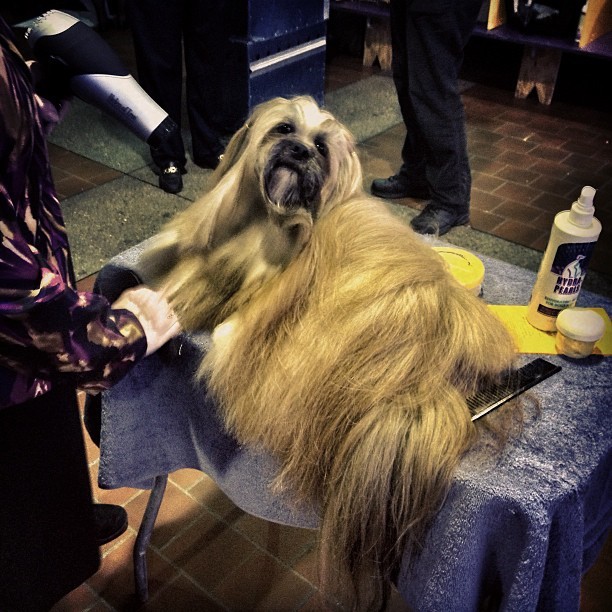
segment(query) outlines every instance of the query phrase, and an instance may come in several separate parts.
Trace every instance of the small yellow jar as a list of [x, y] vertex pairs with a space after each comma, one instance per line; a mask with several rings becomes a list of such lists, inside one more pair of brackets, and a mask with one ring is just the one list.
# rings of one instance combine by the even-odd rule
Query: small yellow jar
[[583, 358], [592, 355], [596, 342], [602, 338], [605, 330], [605, 324], [603, 318], [595, 311], [585, 308], [574, 307], [562, 310], [557, 317], [556, 324], [557, 331], [556, 338], [556, 348], [559, 353], [574, 358]]
[[445, 261], [448, 269], [455, 278], [465, 287], [479, 297], [482, 293], [482, 285], [485, 273], [485, 268], [483, 262], [475, 255], [463, 249], [451, 247], [444, 247], [438, 246], [433, 247]]

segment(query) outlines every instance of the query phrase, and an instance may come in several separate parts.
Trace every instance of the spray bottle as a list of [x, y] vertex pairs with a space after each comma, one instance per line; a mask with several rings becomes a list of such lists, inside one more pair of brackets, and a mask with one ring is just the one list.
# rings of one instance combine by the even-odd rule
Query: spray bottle
[[37, 59], [42, 63], [49, 75], [58, 82], [67, 81], [69, 89], [82, 100], [100, 109], [119, 121], [152, 147], [156, 148], [178, 131], [178, 126], [159, 105], [151, 99], [132, 76], [108, 44], [94, 31], [75, 17], [57, 10], [50, 10], [37, 18], [25, 35]]
[[597, 240], [602, 228], [601, 223], [594, 216], [593, 199], [596, 191], [593, 187], [584, 186], [578, 199], [573, 203], [570, 210], [562, 211], [555, 216], [548, 244], [542, 260], [527, 312], [527, 319], [532, 326], [545, 331], [555, 331], [557, 315], [563, 310], [575, 305]]

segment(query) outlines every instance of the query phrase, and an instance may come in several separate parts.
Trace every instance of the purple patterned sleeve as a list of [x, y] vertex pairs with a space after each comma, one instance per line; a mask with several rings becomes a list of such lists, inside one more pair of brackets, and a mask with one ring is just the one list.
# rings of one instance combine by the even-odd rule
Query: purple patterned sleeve
[[76, 291], [70, 280], [70, 253], [61, 210], [52, 180], [43, 127], [38, 113], [40, 100], [35, 96], [28, 68], [11, 41], [12, 33], [0, 17], [0, 407], [20, 403], [48, 390], [58, 381], [64, 380], [82, 388], [99, 390], [109, 387], [127, 373], [134, 363], [145, 355], [147, 344], [143, 329], [135, 316], [127, 310], [114, 310], [105, 298], [95, 294]]
[[[24, 375], [56, 379], [60, 377], [86, 389], [105, 389], [121, 378], [146, 351], [146, 342], [142, 328], [133, 314], [124, 310], [113, 310], [107, 300], [99, 295], [75, 291], [65, 284], [60, 274], [41, 264], [35, 256], [28, 259], [22, 256], [8, 266], [4, 265], [7, 259], [14, 260], [18, 251], [14, 243], [4, 236], [0, 250], [0, 364]], [[38, 277], [39, 283], [17, 284], [15, 273], [21, 269], [21, 278], [32, 280]], [[7, 269], [10, 273], [10, 279], [4, 273]]]

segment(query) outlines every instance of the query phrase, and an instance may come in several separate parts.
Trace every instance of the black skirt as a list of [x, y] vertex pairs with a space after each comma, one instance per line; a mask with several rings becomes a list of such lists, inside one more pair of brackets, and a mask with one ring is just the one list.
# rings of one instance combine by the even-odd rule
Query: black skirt
[[100, 559], [94, 534], [91, 491], [86, 455], [75, 389], [60, 386], [51, 392], [25, 403], [0, 410], [0, 611], [33, 611], [46, 610], [98, 570]]

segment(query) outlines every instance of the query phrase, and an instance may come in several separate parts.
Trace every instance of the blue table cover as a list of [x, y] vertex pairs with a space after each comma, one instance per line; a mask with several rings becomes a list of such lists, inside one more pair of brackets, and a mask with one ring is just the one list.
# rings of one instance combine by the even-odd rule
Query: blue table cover
[[[484, 440], [463, 457], [447, 499], [428, 533], [425, 549], [412, 565], [404, 558], [396, 586], [414, 611], [476, 611], [486, 596], [501, 601], [500, 610], [523, 612], [530, 610], [578, 610], [581, 577], [594, 561], [604, 541], [612, 520], [612, 358], [593, 356], [579, 361], [555, 355], [545, 357], [563, 370], [531, 389], [540, 404], [541, 414], [527, 422], [522, 436], [508, 445], [500, 456]], [[274, 459], [261, 451], [241, 447], [225, 432], [205, 387], [195, 385], [192, 377], [210, 341], [208, 334], [183, 335], [166, 348], [139, 363], [125, 379], [103, 395], [99, 485], [104, 488], [130, 487], [151, 488], [153, 477], [187, 467], [203, 470], [242, 510], [268, 520], [308, 528], [318, 527], [317, 507], [292, 507], [288, 500], [271, 494], [268, 486], [278, 469]], [[480, 256], [486, 268], [482, 297], [491, 304], [526, 304], [535, 279], [535, 273], [489, 257]], [[111, 298], [138, 281], [138, 260], [145, 242], [114, 258], [98, 275], [98, 289]], [[583, 290], [577, 305], [602, 307], [612, 313], [612, 300]], [[525, 363], [537, 356], [521, 356]]]

